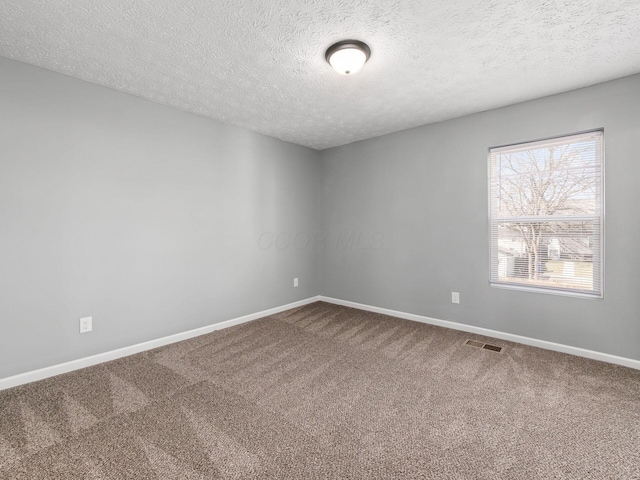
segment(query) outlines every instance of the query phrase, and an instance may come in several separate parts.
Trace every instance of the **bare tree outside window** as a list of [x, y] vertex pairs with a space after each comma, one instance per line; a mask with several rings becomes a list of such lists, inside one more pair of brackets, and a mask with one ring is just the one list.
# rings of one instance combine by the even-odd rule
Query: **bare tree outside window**
[[508, 284], [583, 293], [601, 296], [602, 182], [602, 131], [597, 131], [562, 138], [498, 148], [490, 149], [492, 284]]

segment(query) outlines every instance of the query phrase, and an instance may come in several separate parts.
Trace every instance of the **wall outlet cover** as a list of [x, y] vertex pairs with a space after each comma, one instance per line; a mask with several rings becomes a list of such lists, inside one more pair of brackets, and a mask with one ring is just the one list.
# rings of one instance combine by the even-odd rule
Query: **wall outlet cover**
[[92, 317], [84, 317], [80, 319], [80, 333], [86, 333], [92, 331]]

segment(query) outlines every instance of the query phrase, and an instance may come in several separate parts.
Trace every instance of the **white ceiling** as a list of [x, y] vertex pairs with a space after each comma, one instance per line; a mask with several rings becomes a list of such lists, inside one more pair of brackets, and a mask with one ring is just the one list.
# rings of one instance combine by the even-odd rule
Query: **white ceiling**
[[[0, 55], [19, 60], [305, 146], [322, 149], [446, 119], [564, 91], [640, 72], [640, 0], [183, 0], [0, 0]], [[336, 74], [323, 59], [326, 48], [336, 41], [350, 38], [360, 39], [371, 45], [372, 57], [360, 73], [347, 77]]]

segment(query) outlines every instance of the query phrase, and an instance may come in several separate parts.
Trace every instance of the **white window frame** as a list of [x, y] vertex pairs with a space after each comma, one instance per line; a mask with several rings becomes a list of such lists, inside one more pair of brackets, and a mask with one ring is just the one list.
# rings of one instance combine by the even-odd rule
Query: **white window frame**
[[[488, 149], [489, 235], [490, 262], [489, 283], [493, 287], [522, 291], [587, 298], [604, 299], [604, 243], [605, 201], [605, 158], [604, 129], [600, 128], [571, 134], [561, 135], [533, 141], [529, 141], [492, 147]], [[569, 139], [589, 136], [600, 137], [600, 152], [596, 154], [596, 159], [600, 161], [600, 178], [596, 186], [599, 191], [599, 211], [594, 215], [518, 217], [509, 217], [497, 218], [494, 208], [495, 204], [493, 196], [497, 195], [492, 184], [494, 168], [493, 163], [493, 154], [508, 151], [533, 149]], [[593, 264], [599, 266], [597, 276], [594, 275], [594, 292], [571, 288], [540, 285], [529, 285], [517, 282], [499, 280], [498, 266], [499, 262], [497, 228], [497, 224], [519, 221], [534, 221], [538, 222], [569, 221], [597, 221], [599, 226], [599, 241], [593, 251]]]

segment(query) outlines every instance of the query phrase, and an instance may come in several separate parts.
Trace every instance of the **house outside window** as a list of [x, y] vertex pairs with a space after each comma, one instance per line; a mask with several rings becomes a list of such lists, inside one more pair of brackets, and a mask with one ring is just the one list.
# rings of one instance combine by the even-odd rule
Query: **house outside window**
[[491, 285], [522, 290], [601, 298], [603, 294], [604, 150], [602, 129], [589, 132], [489, 149]]

